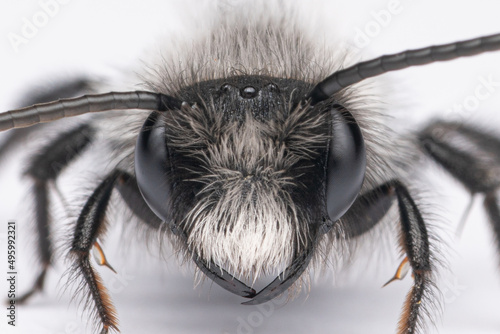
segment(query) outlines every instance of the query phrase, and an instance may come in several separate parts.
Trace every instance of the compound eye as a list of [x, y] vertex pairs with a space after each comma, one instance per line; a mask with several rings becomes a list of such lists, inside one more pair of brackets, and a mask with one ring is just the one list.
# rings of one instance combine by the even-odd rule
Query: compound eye
[[135, 152], [135, 170], [138, 186], [144, 199], [150, 208], [158, 217], [164, 221], [169, 220], [169, 207], [171, 192], [171, 183], [168, 177], [168, 150], [166, 144], [166, 139], [165, 128], [159, 120], [159, 114], [154, 111], [148, 118], [144, 124], [138, 137]]
[[360, 128], [351, 114], [346, 110], [342, 108], [332, 108], [332, 120], [331, 137], [328, 156], [326, 192], [326, 204], [328, 213], [331, 220], [335, 221], [342, 217], [352, 205], [359, 193], [364, 180], [366, 165], [366, 154], [364, 140]]

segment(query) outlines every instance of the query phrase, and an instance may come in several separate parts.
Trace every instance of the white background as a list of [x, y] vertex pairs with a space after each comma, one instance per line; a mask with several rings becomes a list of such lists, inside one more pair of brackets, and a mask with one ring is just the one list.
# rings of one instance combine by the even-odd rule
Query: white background
[[[117, 277], [102, 269], [107, 286], [111, 286], [123, 333], [236, 333], [242, 321], [256, 326], [245, 328], [241, 333], [394, 333], [399, 312], [412, 279], [396, 283], [384, 289], [379, 288], [393, 273], [398, 263], [395, 249], [380, 244], [391, 257], [379, 264], [377, 255], [369, 258], [370, 266], [355, 269], [335, 286], [330, 276], [313, 284], [308, 298], [303, 295], [286, 305], [265, 309], [239, 305], [241, 299], [207, 283], [193, 290], [193, 277], [190, 271], [180, 271], [175, 260], [166, 262], [154, 260], [139, 247], [134, 247], [125, 256], [120, 248], [106, 247], [109, 259], [121, 275]], [[24, 18], [31, 18], [42, 10], [38, 1], [3, 2], [0, 9], [0, 110], [8, 110], [25, 89], [46, 83], [48, 79], [62, 78], [81, 73], [113, 76], [138, 65], [137, 60], [146, 55], [148, 48], [155, 49], [161, 40], [196, 25], [201, 14], [198, 3], [193, 1], [187, 7], [180, 1], [73, 1], [61, 6], [58, 13], [31, 39], [16, 52], [9, 41], [9, 33], [20, 33]], [[443, 317], [438, 318], [436, 325], [439, 333], [498, 333], [500, 329], [500, 277], [497, 269], [499, 261], [480, 199], [476, 202], [462, 238], [455, 240], [452, 232], [469, 198], [463, 188], [440, 170], [428, 174], [430, 207], [440, 235], [450, 245], [441, 251], [449, 262], [450, 271], [443, 274], [440, 285], [445, 300]], [[450, 117], [496, 129], [500, 124], [497, 112], [500, 102], [499, 88], [488, 98], [480, 101], [478, 107], [463, 113], [450, 112], [454, 105], [469, 101], [481, 83], [480, 77], [500, 80], [500, 52], [463, 60], [417, 68], [386, 75], [375, 82], [382, 93], [380, 97], [394, 117], [405, 126], [417, 128], [432, 117]], [[500, 32], [499, 1], [417, 1], [400, 0], [401, 13], [392, 16], [390, 22], [371, 37], [369, 46], [358, 51], [363, 60], [378, 55]], [[86, 333], [90, 331], [68, 294], [58, 293], [62, 285], [57, 283], [66, 266], [59, 260], [56, 269], [50, 273], [46, 292], [18, 310], [18, 328], [6, 326], [5, 310], [0, 312], [0, 332], [12, 334], [28, 333], [53, 334]], [[353, 45], [357, 32], [377, 23], [372, 13], [387, 9], [389, 0], [314, 2], [312, 6], [323, 6], [316, 12], [329, 36], [336, 36], [338, 41]], [[28, 223], [19, 218], [26, 209], [25, 190], [16, 181], [16, 172], [21, 166], [12, 157], [0, 163], [0, 223], [15, 217], [20, 225]], [[18, 289], [25, 291], [34, 276], [32, 253], [28, 250], [30, 237], [21, 230], [18, 262], [20, 269]], [[0, 273], [0, 296], [4, 299], [7, 288]], [[4, 268], [5, 256], [0, 254], [0, 268]], [[0, 252], [5, 255], [4, 234]], [[228, 1], [228, 6], [237, 6], [239, 1]], [[119, 239], [111, 236], [111, 246]]]

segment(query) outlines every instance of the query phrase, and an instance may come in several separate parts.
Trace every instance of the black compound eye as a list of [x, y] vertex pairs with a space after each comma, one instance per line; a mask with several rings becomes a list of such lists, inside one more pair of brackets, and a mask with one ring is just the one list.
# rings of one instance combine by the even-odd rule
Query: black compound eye
[[359, 193], [364, 180], [366, 165], [366, 153], [364, 141], [360, 128], [351, 114], [341, 107], [332, 109], [332, 124], [330, 145], [329, 145], [326, 188], [326, 204], [328, 213], [331, 220], [335, 221], [342, 217], [352, 205]]
[[158, 118], [158, 113], [154, 112], [148, 118], [144, 124], [138, 137], [135, 152], [135, 170], [138, 186], [144, 199], [150, 208], [158, 217], [164, 221], [169, 220], [169, 205], [171, 198], [171, 183], [168, 178], [168, 152], [166, 142], [165, 128]]

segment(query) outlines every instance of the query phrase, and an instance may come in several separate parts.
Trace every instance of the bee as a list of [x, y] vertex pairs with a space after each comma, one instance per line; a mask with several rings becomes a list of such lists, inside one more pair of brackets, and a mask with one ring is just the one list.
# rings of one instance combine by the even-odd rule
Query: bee
[[[336, 246], [363, 234], [382, 217], [393, 204], [384, 202], [385, 197], [398, 196], [398, 205], [413, 214], [391, 221], [397, 232], [405, 222], [418, 229], [402, 236], [401, 246], [407, 256], [413, 248], [419, 255], [409, 256], [415, 283], [414, 293], [406, 303], [408, 314], [403, 314], [400, 332], [415, 332], [423, 310], [432, 304], [433, 272], [432, 247], [440, 247], [422, 238], [418, 247], [408, 237], [428, 234], [428, 226], [408, 182], [417, 149], [434, 152], [424, 144], [412, 146], [410, 138], [399, 136], [376, 117], [377, 110], [364, 111], [361, 88], [354, 89], [348, 84], [332, 90], [329, 80], [327, 86], [313, 86], [346, 64], [329, 62], [331, 58], [309, 52], [309, 43], [295, 25], [287, 26], [261, 14], [238, 20], [238, 5], [229, 2], [232, 18], [222, 21], [206, 38], [215, 44], [202, 43], [191, 54], [199, 53], [207, 58], [186, 57], [188, 66], [173, 61], [155, 69], [161, 75], [154, 79], [146, 78], [148, 92], [163, 93], [157, 101], [158, 95], [144, 93], [126, 95], [123, 100], [133, 100], [136, 96], [151, 109], [165, 113], [113, 112], [97, 114], [67, 127], [28, 158], [24, 171], [28, 178], [52, 180], [85, 151], [104, 149], [91, 143], [95, 135], [112, 149], [105, 167], [111, 170], [96, 177], [71, 226], [72, 277], [83, 278], [83, 287], [92, 297], [88, 299], [91, 310], [97, 310], [93, 323], [101, 333], [118, 329], [113, 307], [105, 292], [106, 280], [99, 281], [89, 259], [91, 247], [98, 249], [98, 261], [109, 266], [105, 257], [104, 230], [110, 223], [92, 216], [89, 212], [105, 213], [105, 209], [97, 209], [112, 192], [121, 194], [122, 202], [138, 219], [151, 225], [150, 229], [171, 240], [180, 256], [193, 263], [214, 282], [242, 297], [250, 297], [254, 304], [272, 301], [291, 287], [299, 289], [303, 273], [314, 263], [321, 263], [329, 253], [328, 246]], [[428, 132], [420, 130], [415, 138], [436, 144], [435, 131], [451, 135], [463, 135], [468, 143], [479, 135], [467, 135], [450, 122], [433, 124]], [[263, 275], [275, 273], [276, 280], [260, 294], [249, 282]], [[53, 150], [58, 142], [77, 143], [70, 150], [62, 155]], [[255, 330], [249, 317], [237, 322], [236, 331]], [[349, 149], [336, 151], [332, 142], [340, 142], [345, 138], [353, 138]], [[34, 198], [40, 202], [48, 192], [35, 182]], [[329, 160], [340, 152], [347, 152], [348, 165], [343, 165], [344, 160]], [[55, 162], [61, 167], [54, 171], [37, 168], [45, 163], [52, 167]], [[160, 159], [164, 169], [155, 170], [155, 159]], [[164, 148], [150, 141], [167, 139]], [[243, 43], [242, 54], [233, 50], [238, 43]], [[481, 144], [494, 142], [494, 137], [488, 135], [488, 141], [478, 139]], [[255, 49], [249, 40], [269, 49]], [[48, 153], [55, 153], [55, 161], [46, 160]], [[332, 180], [351, 180], [340, 186]], [[265, 107], [249, 106], [253, 100]], [[369, 22], [359, 28], [371, 39], [365, 30]], [[139, 146], [143, 150], [134, 150], [137, 137]], [[395, 151], [389, 153], [386, 147], [393, 147]], [[325, 184], [332, 185], [332, 193]], [[338, 169], [327, 169], [338, 164]]]

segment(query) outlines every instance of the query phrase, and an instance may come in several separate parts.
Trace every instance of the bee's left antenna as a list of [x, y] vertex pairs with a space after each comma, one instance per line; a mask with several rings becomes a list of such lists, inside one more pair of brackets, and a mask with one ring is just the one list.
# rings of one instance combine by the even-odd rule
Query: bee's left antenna
[[55, 101], [9, 111], [0, 114], [0, 131], [5, 131], [11, 129], [27, 127], [40, 123], [50, 122], [68, 117], [76, 116], [88, 113], [115, 110], [123, 110], [138, 109], [156, 111], [164, 111], [172, 109], [178, 109], [182, 106], [182, 101], [170, 96], [159, 93], [140, 91], [134, 91], [130, 92], [111, 92], [102, 94], [88, 95], [75, 98], [62, 99]]
[[336, 93], [345, 88], [362, 81], [367, 78], [377, 76], [392, 71], [404, 69], [409, 67], [429, 64], [434, 62], [451, 60], [461, 57], [471, 56], [490, 51], [495, 51], [500, 49], [500, 34], [496, 34], [459, 42], [422, 48], [384, 56], [356, 64], [346, 69], [340, 70], [334, 73], [316, 85], [306, 98], [311, 98], [311, 104], [313, 105], [331, 97]]

